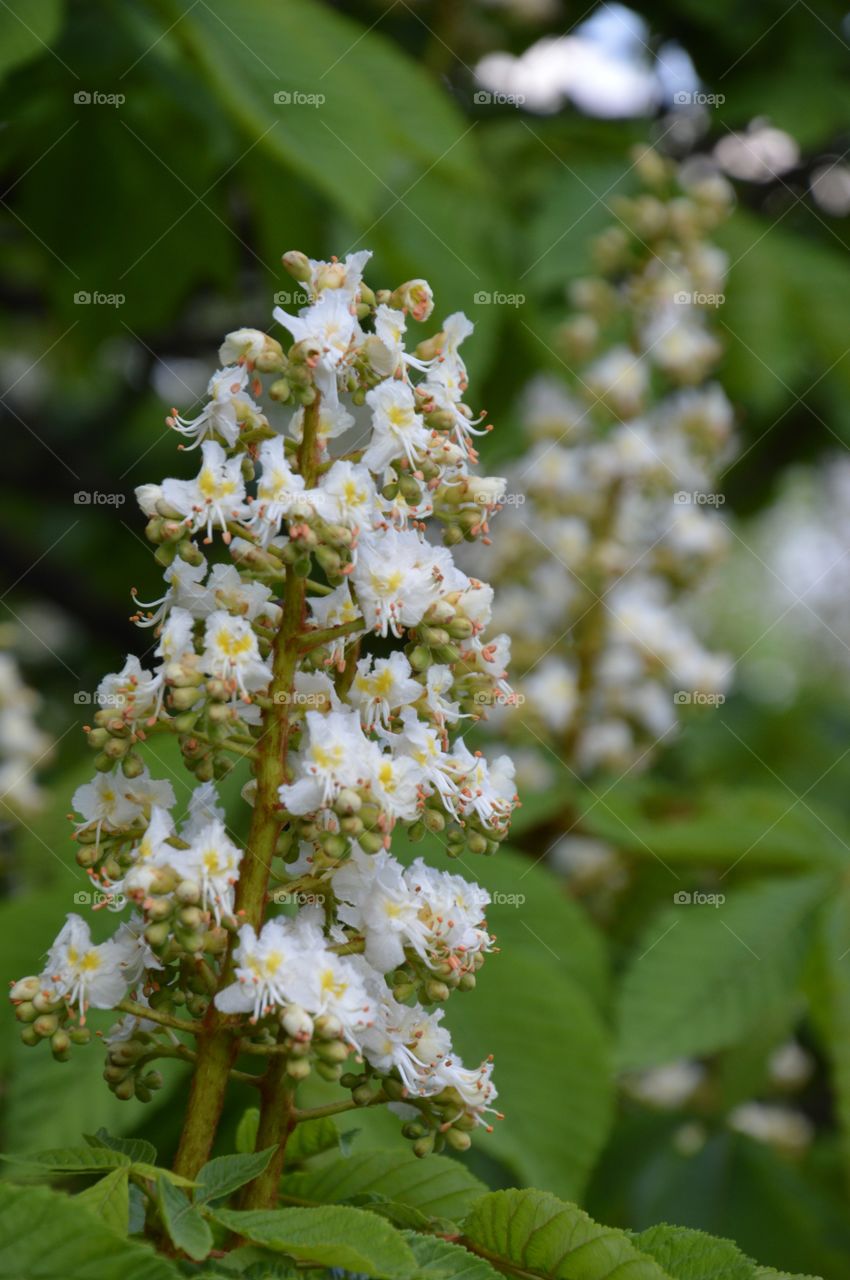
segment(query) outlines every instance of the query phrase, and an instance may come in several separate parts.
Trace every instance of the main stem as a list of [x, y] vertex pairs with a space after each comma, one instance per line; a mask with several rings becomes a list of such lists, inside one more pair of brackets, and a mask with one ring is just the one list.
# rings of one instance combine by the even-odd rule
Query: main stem
[[[303, 628], [305, 604], [305, 581], [290, 568], [285, 581], [281, 623], [273, 643], [270, 703], [263, 716], [261, 737], [257, 740], [256, 789], [254, 808], [235, 898], [236, 918], [259, 931], [264, 919], [268, 883], [280, 828], [279, 787], [287, 781], [286, 765], [290, 731], [289, 708], [299, 654], [297, 640]], [[184, 1124], [174, 1164], [174, 1171], [192, 1179], [209, 1158], [224, 1105], [228, 1082], [238, 1051], [238, 1026], [211, 1001], [198, 1038], [196, 1062]], [[303, 433], [299, 454], [299, 467], [308, 488], [314, 484], [317, 464], [317, 436], [320, 396], [305, 408]], [[232, 982], [235, 935], [231, 935], [227, 954], [216, 989], [220, 991]], [[270, 1089], [274, 1063], [263, 1083], [263, 1112], [271, 1106], [267, 1085]], [[265, 1145], [280, 1144], [280, 1168], [288, 1128]]]

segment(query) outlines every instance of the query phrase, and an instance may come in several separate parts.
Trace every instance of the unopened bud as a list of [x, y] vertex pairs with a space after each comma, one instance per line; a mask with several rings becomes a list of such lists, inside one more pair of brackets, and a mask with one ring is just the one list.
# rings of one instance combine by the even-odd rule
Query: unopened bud
[[281, 1025], [288, 1035], [294, 1039], [303, 1040], [308, 1040], [312, 1038], [314, 1027], [313, 1019], [301, 1006], [293, 1004], [286, 1007], [281, 1016]]
[[39, 993], [41, 989], [41, 979], [37, 976], [32, 975], [22, 978], [14, 983], [10, 991], [10, 999], [13, 1001], [32, 1001]]
[[311, 1064], [308, 1058], [299, 1058], [291, 1057], [287, 1059], [286, 1070], [288, 1076], [296, 1081], [300, 1081], [308, 1078], [311, 1073]]
[[297, 281], [301, 283], [311, 282], [312, 276], [312, 269], [308, 258], [302, 251], [292, 250], [285, 253], [282, 257], [282, 264], [290, 275]]
[[51, 1051], [54, 1058], [59, 1061], [66, 1061], [70, 1054], [71, 1041], [68, 1033], [65, 1030], [61, 1029], [55, 1032], [51, 1039]]

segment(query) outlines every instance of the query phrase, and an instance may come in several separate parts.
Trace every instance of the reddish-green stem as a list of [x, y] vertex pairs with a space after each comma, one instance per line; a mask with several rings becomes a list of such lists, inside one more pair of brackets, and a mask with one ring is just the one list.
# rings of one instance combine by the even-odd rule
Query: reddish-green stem
[[[249, 924], [259, 931], [264, 917], [268, 883], [281, 825], [278, 790], [286, 780], [288, 746], [291, 729], [289, 709], [299, 655], [298, 640], [304, 624], [305, 581], [290, 570], [285, 583], [281, 623], [272, 647], [272, 677], [269, 702], [263, 716], [262, 731], [256, 746], [256, 796], [236, 893], [236, 914], [241, 924]], [[183, 1128], [174, 1165], [174, 1171], [192, 1179], [209, 1158], [224, 1104], [230, 1074], [238, 1052], [238, 1025], [211, 1002], [198, 1038], [197, 1059]], [[316, 437], [320, 397], [305, 410], [303, 435], [298, 460], [308, 488], [314, 483], [316, 471]], [[233, 936], [217, 986], [222, 991], [233, 979]], [[273, 1066], [268, 1073], [268, 1086], [263, 1085], [263, 1112], [273, 1113], [275, 1106], [271, 1093]], [[284, 1135], [281, 1141], [280, 1167], [283, 1161]]]

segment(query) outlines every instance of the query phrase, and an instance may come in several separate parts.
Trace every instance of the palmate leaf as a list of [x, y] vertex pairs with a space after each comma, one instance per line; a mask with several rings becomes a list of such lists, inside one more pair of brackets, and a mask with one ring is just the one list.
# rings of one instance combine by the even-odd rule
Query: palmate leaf
[[408, 1280], [415, 1274], [416, 1266], [414, 1255], [402, 1235], [380, 1218], [363, 1210], [340, 1205], [327, 1205], [320, 1208], [297, 1208], [263, 1211], [217, 1210], [214, 1216], [227, 1229], [256, 1244], [286, 1255], [296, 1261], [343, 1269], [380, 1280]]
[[675, 904], [654, 918], [636, 945], [634, 956], [624, 976], [619, 997], [619, 1061], [622, 1068], [637, 1069], [662, 1064], [678, 1057], [712, 1052], [732, 1046], [751, 1032], [754, 1022], [777, 1018], [792, 999], [809, 937], [813, 908], [829, 889], [830, 880], [822, 876], [765, 879], [752, 886], [727, 889], [727, 900], [722, 906]]
[[283, 1203], [289, 1197], [301, 1203], [308, 1201], [317, 1204], [337, 1203], [370, 1193], [397, 1204], [411, 1207], [428, 1216], [461, 1219], [486, 1190], [485, 1186], [458, 1161], [435, 1155], [425, 1160], [418, 1159], [408, 1151], [372, 1150], [334, 1161], [314, 1171], [285, 1175], [280, 1186]]
[[546, 1280], [617, 1280], [671, 1280], [671, 1275], [652, 1258], [641, 1251], [623, 1231], [599, 1225], [575, 1205], [564, 1202], [546, 1192], [531, 1189], [494, 1192], [486, 1196], [475, 1206], [464, 1225], [464, 1242], [495, 1265], [507, 1271]]
[[99, 1223], [89, 1211], [80, 1211], [74, 1199], [44, 1187], [18, 1187], [0, 1183], [0, 1275], [21, 1280], [66, 1280], [73, 1276], [90, 1280], [179, 1280], [180, 1274], [174, 1265], [145, 1245], [131, 1240], [120, 1241], [109, 1226]]

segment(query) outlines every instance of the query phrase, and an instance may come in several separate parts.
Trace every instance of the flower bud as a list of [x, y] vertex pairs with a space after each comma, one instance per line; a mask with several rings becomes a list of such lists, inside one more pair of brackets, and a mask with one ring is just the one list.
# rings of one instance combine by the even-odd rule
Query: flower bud
[[316, 1033], [323, 1041], [338, 1040], [342, 1032], [342, 1025], [337, 1017], [327, 1014], [323, 1014], [316, 1018], [314, 1024]]
[[281, 1025], [289, 1036], [297, 1040], [309, 1040], [313, 1037], [314, 1023], [310, 1015], [300, 1006], [294, 1004], [286, 1007], [281, 1016]]
[[14, 1002], [21, 1001], [32, 1001], [36, 995], [38, 995], [41, 989], [41, 979], [37, 976], [31, 975], [20, 979], [14, 983], [10, 991], [10, 1000]]
[[55, 1032], [51, 1038], [51, 1051], [54, 1058], [58, 1061], [67, 1061], [70, 1055], [71, 1040], [69, 1035], [63, 1028]]
[[316, 1061], [315, 1065], [317, 1073], [324, 1079], [332, 1083], [337, 1083], [342, 1075], [342, 1067], [338, 1064], [332, 1064], [320, 1059]]
[[310, 282], [312, 278], [312, 269], [308, 258], [302, 251], [293, 250], [285, 253], [282, 257], [282, 264], [291, 276], [300, 283]]
[[343, 1063], [350, 1054], [350, 1045], [339, 1039], [324, 1042], [320, 1042], [315, 1045], [315, 1051], [324, 1062], [335, 1064]]
[[292, 1079], [297, 1081], [301, 1081], [309, 1077], [311, 1073], [311, 1064], [308, 1058], [295, 1058], [291, 1057], [287, 1059], [286, 1070], [287, 1075]]
[[423, 322], [429, 318], [433, 310], [434, 303], [432, 290], [427, 282], [421, 279], [414, 279], [401, 285], [391, 294], [390, 305], [397, 310], [409, 311], [416, 322]]
[[468, 1132], [464, 1132], [452, 1126], [446, 1133], [445, 1137], [447, 1145], [456, 1151], [461, 1152], [469, 1150], [471, 1143], [471, 1138]]

